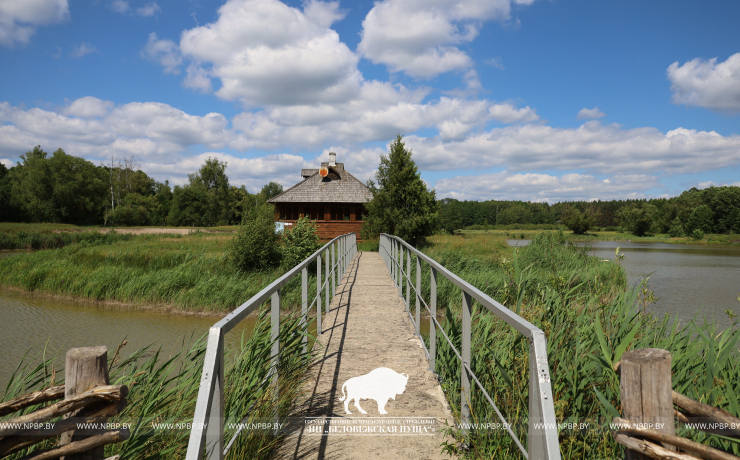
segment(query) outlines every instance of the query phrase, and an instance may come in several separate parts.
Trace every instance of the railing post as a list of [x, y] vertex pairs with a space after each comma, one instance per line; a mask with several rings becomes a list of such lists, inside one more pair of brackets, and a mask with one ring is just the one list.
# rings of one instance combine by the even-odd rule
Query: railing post
[[321, 319], [322, 311], [322, 304], [321, 293], [322, 279], [321, 272], [322, 258], [320, 253], [317, 257], [317, 281], [316, 290], [317, 328], [317, 337], [322, 334], [322, 323]]
[[279, 341], [280, 323], [280, 291], [278, 288], [271, 296], [271, 336], [272, 346], [271, 353], [272, 359], [271, 366], [272, 380], [273, 384], [277, 383], [277, 370], [279, 361], [280, 345]]
[[436, 325], [433, 320], [436, 319], [437, 301], [437, 270], [433, 267], [430, 266], [430, 286], [431, 290], [430, 297], [430, 321], [429, 356], [429, 368], [431, 371], [436, 373]]
[[224, 447], [223, 436], [224, 414], [223, 415], [224, 405], [223, 393], [224, 383], [224, 358], [223, 354], [224, 338], [220, 328], [211, 328], [211, 333], [218, 334], [218, 338], [216, 350], [216, 362], [214, 376], [214, 388], [208, 417], [208, 424], [206, 430], [206, 456], [207, 460], [222, 460]]
[[420, 336], [420, 300], [419, 296], [421, 295], [421, 263], [420, 258], [417, 254], [416, 259], [416, 285], [415, 304], [416, 308], [415, 315], [415, 332], [417, 336]]
[[398, 268], [398, 281], [397, 283], [399, 294], [403, 299], [403, 275], [402, 266], [404, 253], [403, 246], [397, 241], [399, 256], [397, 270]]
[[405, 300], [407, 313], [410, 312], [410, 297], [411, 275], [411, 261], [412, 253], [410, 249], [407, 249], [406, 267], [406, 298]]
[[[307, 334], [308, 333], [307, 322], [308, 296], [308, 267], [303, 267], [301, 275], [302, 284], [301, 293], [302, 297], [301, 312], [301, 327], [303, 331]], [[307, 351], [307, 336], [305, 334], [302, 339], [303, 346], [305, 354]]]
[[330, 265], [329, 256], [331, 251], [328, 248], [326, 253], [325, 268], [326, 272], [325, 277], [326, 277], [325, 296], [325, 311], [328, 315], [329, 311], [329, 307], [331, 299], [330, 294], [330, 285], [333, 281], [333, 278], [330, 281], [330, 277], [334, 276], [330, 273]]
[[466, 424], [470, 422], [470, 405], [471, 401], [470, 380], [468, 373], [464, 365], [468, 365], [470, 368], [471, 342], [471, 318], [472, 298], [467, 292], [463, 291], [462, 298], [462, 338], [461, 355], [463, 363], [461, 367], [461, 423]]
[[[331, 252], [331, 293], [332, 299], [336, 294], [336, 271], [337, 273], [336, 264], [336, 248], [337, 244], [336, 241], [330, 246]], [[327, 264], [329, 259], [327, 257]], [[328, 313], [328, 308], [327, 311]]]
[[[538, 330], [533, 333], [530, 339], [529, 374], [529, 411], [527, 451], [529, 459], [539, 458], [551, 460], [560, 460], [560, 452], [552, 392], [547, 355], [547, 345], [544, 332]], [[671, 408], [673, 403], [669, 403]]]

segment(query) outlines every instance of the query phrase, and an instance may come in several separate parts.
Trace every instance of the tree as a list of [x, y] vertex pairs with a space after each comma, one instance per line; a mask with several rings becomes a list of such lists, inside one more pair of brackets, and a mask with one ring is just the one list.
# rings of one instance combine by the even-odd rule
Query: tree
[[407, 150], [400, 134], [389, 146], [389, 154], [381, 156], [379, 167], [375, 177], [378, 184], [368, 181], [374, 197], [366, 206], [368, 214], [363, 229], [363, 238], [372, 238], [383, 232], [396, 235], [415, 245], [431, 234], [437, 226], [439, 213], [434, 190], [428, 190], [413, 159], [411, 150]]
[[712, 220], [713, 214], [711, 208], [707, 205], [702, 205], [693, 210], [693, 211], [689, 217], [686, 227], [686, 232], [693, 235], [695, 230], [700, 230], [704, 233], [712, 233]]
[[668, 235], [671, 237], [684, 237], [685, 233], [683, 227], [679, 218], [675, 217], [671, 223], [670, 230], [669, 228]]
[[237, 233], [232, 240], [229, 252], [229, 256], [234, 266], [241, 271], [246, 271], [263, 269], [278, 263], [280, 259], [280, 253], [277, 243], [277, 236], [275, 230], [275, 207], [269, 204], [253, 207], [246, 212]]
[[230, 197], [230, 191], [229, 180], [225, 173], [227, 162], [221, 162], [216, 158], [209, 157], [201, 167], [198, 172], [188, 175], [191, 188], [199, 188], [205, 191], [208, 203], [207, 208], [207, 214], [204, 219], [206, 225], [227, 225], [231, 219], [231, 208], [229, 207]]
[[621, 226], [631, 233], [637, 236], [644, 236], [652, 229], [653, 221], [658, 211], [656, 207], [650, 204], [645, 204], [641, 207], [623, 208], [620, 212], [620, 220]]
[[283, 234], [283, 263], [286, 268], [291, 268], [307, 258], [321, 247], [319, 240], [317, 225], [305, 216], [298, 219], [291, 227], [285, 227]]
[[569, 208], [563, 215], [561, 219], [564, 225], [576, 234], [583, 235], [581, 234], [586, 234], [593, 224], [593, 213], [583, 212], [576, 208]]
[[197, 227], [207, 226], [211, 223], [208, 218], [210, 213], [210, 206], [209, 197], [204, 188], [187, 186], [183, 187], [176, 186], [173, 193], [172, 203], [168, 217], [168, 224], [175, 226], [188, 226]]
[[458, 209], [458, 201], [447, 198], [440, 201], [440, 218], [439, 220], [441, 229], [450, 234], [455, 234], [456, 231], [461, 229], [463, 226], [462, 218]]
[[264, 186], [260, 192], [266, 201], [278, 195], [284, 191], [282, 185], [276, 182], [272, 181]]

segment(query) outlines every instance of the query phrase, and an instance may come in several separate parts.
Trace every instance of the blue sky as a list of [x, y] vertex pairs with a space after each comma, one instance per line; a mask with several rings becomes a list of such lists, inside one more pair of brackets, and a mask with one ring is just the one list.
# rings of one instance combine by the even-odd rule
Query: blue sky
[[298, 181], [301, 167], [314, 167], [332, 151], [362, 181], [372, 176], [395, 133], [403, 133], [425, 180], [437, 190], [438, 197], [556, 201], [673, 196], [688, 188], [740, 183], [740, 5], [737, 1], [396, 0], [340, 2], [257, 0], [204, 1], [200, 0], [0, 0], [0, 161], [10, 167], [37, 144], [49, 152], [59, 148], [97, 163], [111, 157], [134, 156], [143, 170], [158, 179], [181, 185], [211, 155], [227, 162], [230, 181], [254, 191], [273, 179], [288, 187]]

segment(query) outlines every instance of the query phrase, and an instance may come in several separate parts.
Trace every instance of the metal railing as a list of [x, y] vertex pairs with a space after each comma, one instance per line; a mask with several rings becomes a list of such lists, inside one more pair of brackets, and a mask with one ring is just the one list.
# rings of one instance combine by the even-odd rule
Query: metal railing
[[[224, 336], [267, 300], [271, 298], [271, 337], [272, 343], [270, 371], [263, 384], [270, 380], [273, 385], [277, 383], [280, 346], [278, 339], [280, 328], [280, 289], [300, 272], [302, 281], [302, 326], [307, 330], [308, 313], [316, 304], [317, 335], [322, 334], [321, 315], [321, 293], [324, 289], [325, 309], [329, 313], [330, 301], [357, 251], [356, 234], [350, 233], [335, 238], [240, 306], [210, 328], [208, 338], [204, 364], [186, 456], [186, 460], [201, 460], [205, 449], [207, 460], [223, 460], [239, 431], [235, 433], [232, 439], [224, 450], [224, 405], [223, 392], [225, 383], [224, 378]], [[317, 291], [312, 303], [308, 305], [308, 265], [317, 260]], [[308, 351], [307, 335], [303, 336], [304, 351]], [[325, 262], [325, 274], [322, 282], [322, 255]]]
[[[463, 428], [470, 423], [471, 377], [506, 428], [525, 458], [534, 459], [561, 460], [547, 354], [546, 336], [541, 330], [457, 276], [438, 263], [396, 236], [381, 234], [379, 243], [381, 254], [402, 299], [404, 279], [406, 286], [405, 304], [407, 312], [415, 326], [415, 332], [427, 354], [431, 371], [436, 372], [436, 335], [438, 327], [461, 363], [461, 424]], [[526, 451], [490, 396], [471, 369], [471, 312], [473, 300], [477, 301], [489, 311], [527, 337], [530, 345], [529, 362], [529, 409], [527, 447]], [[439, 273], [462, 290], [462, 333], [461, 350], [457, 350], [437, 320], [437, 279]], [[420, 329], [420, 302], [426, 307], [431, 319], [428, 350], [421, 338]], [[429, 264], [431, 285], [430, 304], [426, 303], [421, 294], [421, 261]], [[412, 254], [416, 256], [416, 287], [410, 280]], [[410, 305], [412, 289], [415, 297], [415, 315], [411, 316]], [[406, 269], [403, 268], [404, 255], [406, 259]]]

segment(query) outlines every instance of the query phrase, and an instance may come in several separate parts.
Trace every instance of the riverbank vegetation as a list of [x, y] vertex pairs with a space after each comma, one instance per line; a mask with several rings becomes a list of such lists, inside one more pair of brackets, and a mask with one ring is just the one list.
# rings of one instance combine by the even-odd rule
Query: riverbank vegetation
[[[667, 317], [658, 318], [644, 311], [650, 299], [641, 288], [627, 288], [623, 272], [616, 263], [601, 262], [588, 256], [586, 250], [566, 244], [563, 234], [546, 233], [534, 238], [531, 245], [517, 250], [516, 259], [494, 266], [494, 261], [508, 250], [502, 245], [476, 257], [479, 249], [465, 251], [455, 259], [454, 243], [450, 241], [425, 249], [426, 253], [442, 263], [462, 278], [504, 304], [544, 331], [548, 341], [548, 354], [556, 416], [564, 428], [558, 429], [562, 458], [622, 458], [621, 448], [612, 439], [607, 424], [621, 409], [618, 376], [613, 367], [626, 350], [650, 347], [668, 349], [673, 357], [673, 389], [690, 397], [740, 416], [737, 396], [740, 392], [740, 333], [737, 320], [728, 330], [720, 331], [714, 325], [696, 322], [681, 324]], [[472, 369], [524, 445], [527, 437], [529, 345], [525, 337], [474, 303], [472, 349]], [[471, 448], [462, 455], [467, 458], [523, 458], [514, 442], [503, 429], [473, 430], [467, 435], [451, 427], [450, 433]], [[457, 357], [443, 337], [438, 333], [437, 346], [438, 353], [437, 366], [443, 388], [457, 417], [460, 409], [460, 365]], [[458, 350], [461, 342], [460, 309], [460, 290], [443, 281], [439, 285], [438, 303], [446, 307], [444, 329]], [[474, 387], [471, 401], [473, 422], [497, 424], [501, 422], [480, 391]], [[740, 443], [704, 433], [681, 428], [678, 434], [735, 453], [740, 453]], [[450, 452], [457, 451], [457, 445], [450, 443], [447, 447]]]
[[[118, 455], [128, 460], [166, 460], [185, 457], [190, 429], [179, 428], [192, 423], [206, 349], [205, 340], [201, 339], [187, 345], [179, 353], [169, 354], [149, 347], [135, 351], [123, 359], [121, 350], [109, 351], [109, 372], [111, 384], [129, 386], [128, 404], [122, 413], [110, 419], [111, 423], [130, 423], [131, 436], [128, 440], [105, 448], [105, 458]], [[246, 423], [263, 423], [277, 415], [285, 418], [293, 409], [305, 377], [305, 368], [312, 360], [312, 354], [304, 352], [302, 342], [305, 332], [296, 318], [283, 319], [279, 338], [281, 346], [278, 384], [280, 391], [276, 392], [269, 379], [264, 383], [270, 369], [271, 351], [270, 315], [261, 315], [254, 331], [249, 337], [243, 337], [240, 345], [232, 348], [227, 346], [225, 359], [224, 424], [226, 445], [236, 431], [234, 425], [242, 421]], [[6, 401], [27, 393], [63, 383], [64, 369], [53, 368], [54, 357], [44, 359], [43, 356], [24, 360], [18, 367], [1, 396], [0, 401]], [[276, 436], [271, 429], [242, 431], [225, 459], [268, 458], [281, 439], [282, 434]], [[53, 447], [54, 438], [20, 451], [7, 458], [15, 460], [39, 449]], [[34, 406], [23, 411], [30, 412], [43, 406]]]

